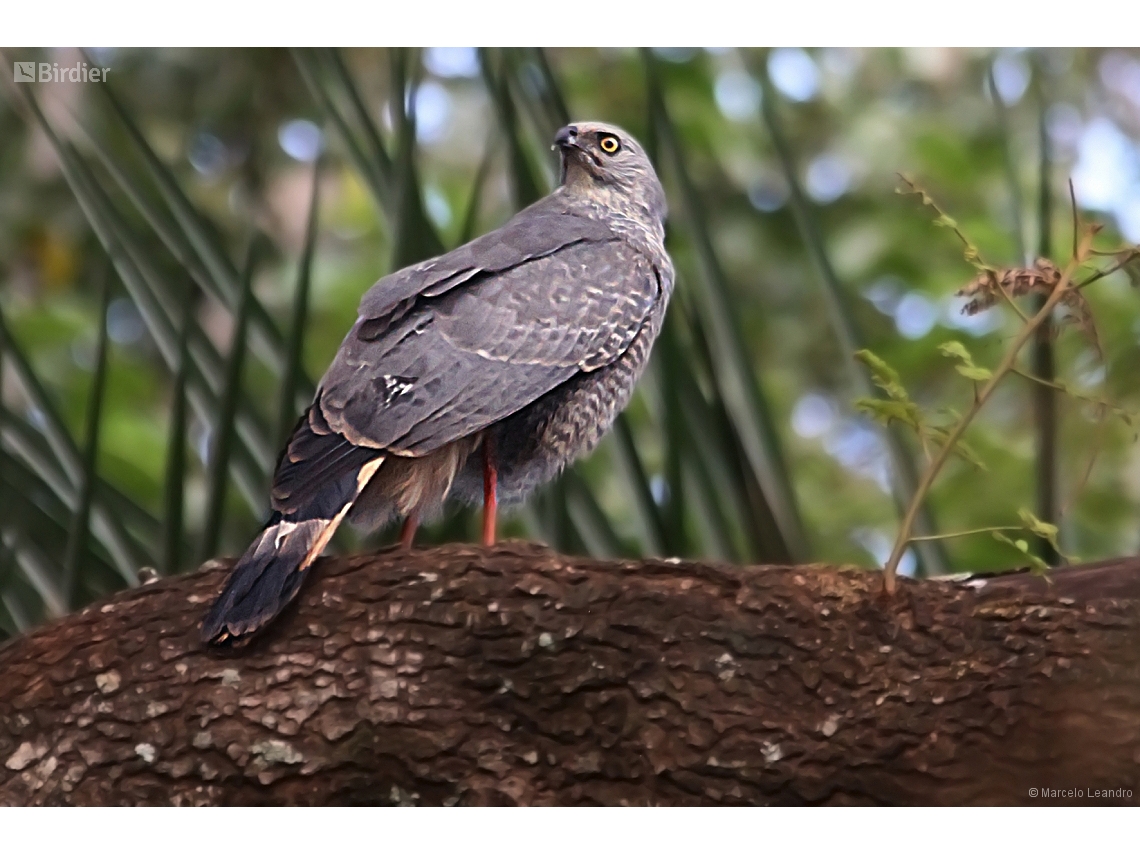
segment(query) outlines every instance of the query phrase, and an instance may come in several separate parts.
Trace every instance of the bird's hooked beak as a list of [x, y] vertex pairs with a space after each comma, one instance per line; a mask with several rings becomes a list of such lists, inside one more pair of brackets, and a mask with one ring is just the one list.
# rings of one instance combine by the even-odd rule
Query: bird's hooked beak
[[560, 173], [559, 184], [565, 184], [567, 179], [567, 173], [569, 161], [574, 160], [581, 160], [580, 156], [586, 153], [578, 141], [578, 128], [574, 125], [569, 125], [562, 128], [556, 133], [552, 150], [558, 150], [560, 157]]
[[574, 162], [578, 164], [595, 177], [602, 166], [601, 160], [579, 141], [578, 127], [574, 125], [569, 125], [562, 128], [557, 132], [552, 149], [557, 149], [561, 157], [561, 172], [560, 183], [566, 183], [568, 163]]
[[557, 149], [565, 152], [570, 149], [580, 149], [581, 147], [577, 141], [578, 128], [571, 124], [560, 129], [555, 136], [554, 143], [552, 150]]

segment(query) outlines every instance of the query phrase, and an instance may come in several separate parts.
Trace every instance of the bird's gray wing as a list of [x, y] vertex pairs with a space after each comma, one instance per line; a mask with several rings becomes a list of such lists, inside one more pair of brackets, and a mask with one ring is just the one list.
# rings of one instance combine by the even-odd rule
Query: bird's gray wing
[[475, 277], [509, 270], [529, 260], [545, 256], [576, 243], [605, 241], [615, 236], [602, 221], [573, 215], [555, 207], [557, 197], [547, 196], [517, 214], [502, 227], [440, 256], [400, 270], [382, 278], [363, 296], [359, 309], [359, 318], [368, 324], [365, 334], [378, 335], [412, 311], [418, 302], [439, 296]]
[[321, 383], [319, 405], [330, 427], [354, 444], [414, 455], [427, 453], [513, 414], [578, 373], [607, 365], [624, 352], [665, 294], [660, 272], [646, 255], [624, 241], [612, 236], [600, 241], [581, 239], [499, 270], [453, 271], [449, 277], [462, 281], [437, 296], [424, 293], [397, 317], [391, 313], [378, 322], [363, 312]]

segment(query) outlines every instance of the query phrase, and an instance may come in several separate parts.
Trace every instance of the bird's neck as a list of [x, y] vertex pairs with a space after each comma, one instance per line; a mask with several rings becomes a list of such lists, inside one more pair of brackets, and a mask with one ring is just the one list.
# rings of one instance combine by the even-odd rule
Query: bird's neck
[[641, 243], [648, 234], [652, 243], [662, 247], [664, 239], [664, 227], [650, 200], [631, 192], [625, 188], [602, 184], [591, 180], [588, 186], [582, 186], [581, 180], [568, 182], [557, 188], [555, 192], [568, 212], [594, 219], [604, 220], [614, 230], [624, 235], [639, 238]]

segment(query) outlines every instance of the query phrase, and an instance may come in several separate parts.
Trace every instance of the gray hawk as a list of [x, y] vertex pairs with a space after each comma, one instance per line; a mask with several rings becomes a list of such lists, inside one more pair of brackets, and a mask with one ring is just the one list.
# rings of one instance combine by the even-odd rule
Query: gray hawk
[[448, 253], [385, 276], [363, 295], [357, 317], [281, 456], [273, 482], [270, 520], [239, 560], [200, 628], [203, 640], [211, 644], [240, 643], [269, 623], [296, 595], [305, 576], [342, 520], [373, 528], [403, 517], [402, 543], [409, 546], [419, 521], [438, 513], [446, 499], [484, 503], [483, 542], [494, 543], [497, 504], [516, 501], [594, 447], [628, 401], [659, 331], [675, 277], [664, 243], [665, 193], [642, 147], [622, 129], [597, 123], [577, 123], [560, 129], [554, 140], [562, 160], [559, 186], [498, 229]]

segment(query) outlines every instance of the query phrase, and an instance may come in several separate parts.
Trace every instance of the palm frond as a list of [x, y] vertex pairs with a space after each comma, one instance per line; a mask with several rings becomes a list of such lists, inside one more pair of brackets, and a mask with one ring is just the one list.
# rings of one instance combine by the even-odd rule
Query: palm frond
[[[783, 129], [779, 108], [779, 97], [768, 76], [767, 68], [761, 64], [757, 70], [762, 89], [762, 112], [789, 189], [792, 209], [800, 234], [824, 292], [832, 329], [838, 340], [846, 361], [853, 397], [866, 398], [882, 397], [881, 391], [875, 387], [865, 366], [854, 357], [865, 346], [854, 320], [854, 313], [828, 255], [820, 229], [806, 195], [801, 187], [792, 150]], [[881, 431], [891, 457], [891, 480], [896, 507], [901, 515], [909, 504], [917, 486], [918, 478], [913, 456], [905, 444], [900, 428], [892, 427]], [[941, 541], [924, 541], [916, 545], [920, 561], [919, 574], [940, 575], [946, 572], [948, 564]], [[928, 535], [934, 533], [935, 527], [929, 505], [925, 502], [916, 524], [917, 533]]]
[[708, 327], [707, 339], [714, 366], [713, 376], [751, 468], [774, 518], [778, 520], [779, 542], [771, 544], [773, 560], [781, 554], [801, 559], [807, 555], [807, 545], [797, 501], [785, 462], [786, 458], [767, 403], [761, 390], [733, 315], [728, 284], [709, 233], [708, 216], [689, 174], [687, 159], [667, 109], [653, 54], [645, 49], [642, 53], [645, 65], [652, 121], [680, 190], [680, 208], [700, 262], [703, 287], [690, 289], [700, 314], [700, 324]]

